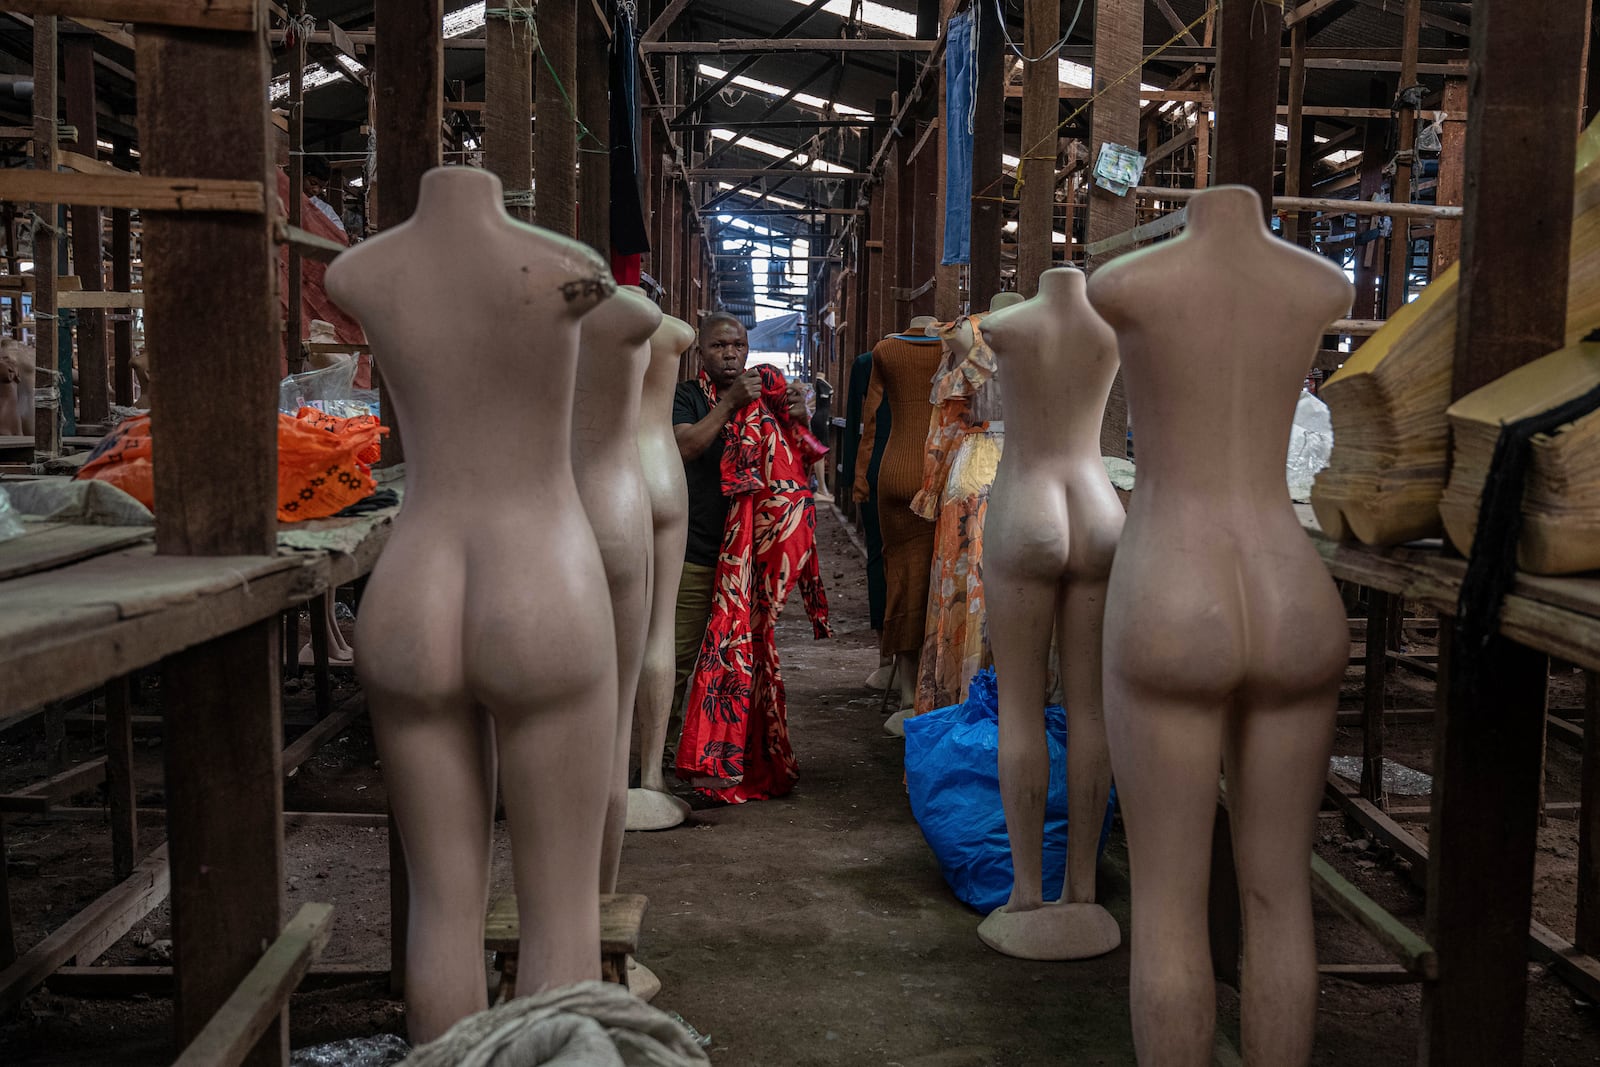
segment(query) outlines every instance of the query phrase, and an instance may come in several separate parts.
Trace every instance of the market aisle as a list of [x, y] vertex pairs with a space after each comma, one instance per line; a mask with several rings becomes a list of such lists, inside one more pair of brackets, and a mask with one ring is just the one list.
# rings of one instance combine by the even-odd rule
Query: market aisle
[[[860, 684], [877, 663], [875, 638], [867, 625], [864, 577], [859, 555], [830, 509], [819, 515], [818, 533], [836, 637], [815, 643], [798, 600], [792, 598], [777, 629], [801, 784], [786, 799], [696, 811], [688, 824], [669, 832], [628, 835], [620, 889], [650, 896], [641, 957], [665, 982], [657, 1006], [679, 1013], [712, 1039], [712, 1062], [743, 1067], [809, 1067], [819, 1065], [926, 1067], [1132, 1064], [1126, 1003], [1127, 950], [1073, 966], [1006, 960], [981, 945], [974, 932], [980, 918], [950, 895], [911, 815], [901, 785], [901, 742], [882, 733], [878, 698]], [[1101, 871], [1104, 901], [1123, 924], [1128, 919], [1125, 863], [1119, 834]]]

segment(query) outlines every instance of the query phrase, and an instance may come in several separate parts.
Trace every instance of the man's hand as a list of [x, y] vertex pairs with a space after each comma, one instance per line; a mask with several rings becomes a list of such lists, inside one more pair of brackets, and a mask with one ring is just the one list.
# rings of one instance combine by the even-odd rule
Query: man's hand
[[796, 424], [805, 424], [809, 417], [805, 401], [804, 387], [797, 382], [787, 382], [786, 393], [786, 398], [788, 402], [788, 415]]
[[735, 410], [740, 409], [759, 397], [763, 382], [758, 371], [751, 369], [740, 374], [721, 394], [721, 399]]

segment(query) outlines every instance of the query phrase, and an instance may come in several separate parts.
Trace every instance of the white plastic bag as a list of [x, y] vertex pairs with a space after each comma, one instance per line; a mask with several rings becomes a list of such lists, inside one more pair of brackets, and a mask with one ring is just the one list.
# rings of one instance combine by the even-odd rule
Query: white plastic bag
[[0, 542], [22, 535], [25, 530], [18, 513], [13, 506], [7, 492], [4, 488], [0, 488]]
[[1295, 413], [1287, 455], [1286, 475], [1292, 501], [1303, 503], [1309, 502], [1313, 482], [1317, 473], [1328, 465], [1333, 445], [1333, 430], [1328, 406], [1317, 397], [1303, 389]]

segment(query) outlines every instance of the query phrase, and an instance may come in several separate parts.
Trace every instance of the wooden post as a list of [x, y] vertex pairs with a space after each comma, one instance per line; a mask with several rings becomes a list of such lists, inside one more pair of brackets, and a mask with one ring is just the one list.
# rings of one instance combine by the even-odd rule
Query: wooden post
[[1574, 943], [1577, 950], [1591, 956], [1600, 955], [1600, 856], [1596, 853], [1600, 842], [1600, 672], [1586, 672], [1585, 711], [1580, 794], [1576, 932]]
[[[1388, 264], [1385, 276], [1385, 306], [1387, 315], [1392, 315], [1406, 302], [1411, 255], [1408, 218], [1393, 218]], [[1404, 106], [1397, 112], [1397, 148], [1391, 198], [1394, 203], [1408, 203], [1412, 200], [1411, 190], [1417, 113], [1414, 107]], [[1421, 25], [1421, 0], [1406, 0], [1401, 48], [1400, 94], [1417, 84], [1418, 41]]]
[[[1382, 317], [1380, 257], [1383, 253], [1383, 242], [1377, 237], [1369, 241], [1355, 245], [1354, 285], [1356, 290], [1351, 316], [1358, 318], [1373, 319]], [[1364, 123], [1363, 152], [1360, 169], [1359, 199], [1367, 202], [1382, 189], [1388, 119], [1367, 118]], [[1374, 77], [1369, 84], [1369, 105], [1379, 107], [1388, 101], [1391, 95], [1384, 80]], [[1378, 216], [1356, 216], [1356, 232], [1358, 236], [1372, 233], [1382, 224]]]
[[[937, 266], [944, 222], [938, 213], [938, 186], [942, 163], [935, 152], [931, 135], [914, 162], [911, 184], [914, 186], [913, 215], [914, 243], [911, 276], [906, 284], [919, 288], [931, 280], [935, 287], [915, 298], [910, 309], [911, 315], [934, 315], [936, 311]], [[998, 272], [998, 234], [995, 242], [996, 268]]]
[[1265, 215], [1270, 221], [1276, 154], [1275, 139], [1276, 107], [1279, 79], [1279, 57], [1283, 10], [1281, 5], [1270, 3], [1224, 4], [1219, 12], [1217, 85], [1216, 92], [1217, 138], [1214, 181], [1219, 184], [1241, 184], [1254, 188], [1260, 197]]
[[909, 248], [908, 229], [909, 206], [904, 201], [903, 187], [910, 184], [902, 173], [901, 158], [907, 146], [904, 138], [895, 137], [885, 156], [883, 177], [884, 251], [884, 275], [882, 283], [885, 335], [903, 329], [910, 318], [895, 295], [895, 289], [908, 283], [907, 265]]
[[578, 9], [576, 32], [577, 65], [574, 95], [579, 125], [585, 130], [577, 147], [582, 159], [577, 178], [577, 237], [597, 251], [608, 264], [611, 259], [610, 215], [610, 168], [609, 29], [592, 3], [585, 3]]
[[[1447, 112], [1442, 134], [1435, 202], [1441, 205], [1459, 205], [1463, 203], [1466, 175], [1464, 169], [1467, 100], [1467, 79], [1458, 77], [1446, 77], [1441, 108]], [[1434, 221], [1433, 258], [1430, 277], [1436, 277], [1460, 258], [1461, 224], [1458, 220], [1441, 218]]]
[[[1432, 1065], [1522, 1062], [1527, 976], [1527, 932], [1531, 915], [1548, 657], [1496, 635], [1481, 651], [1453, 648], [1449, 619], [1442, 615], [1426, 935], [1438, 955], [1438, 982], [1424, 986], [1422, 1061]], [[1474, 5], [1469, 70], [1471, 115], [1466, 137], [1466, 186], [1452, 399], [1466, 394], [1561, 346], [1564, 339], [1575, 146], [1572, 123], [1579, 97], [1584, 0], [1483, 0]], [[1471, 655], [1477, 663], [1479, 684], [1460, 692], [1450, 679], [1455, 655]], [[1525, 159], [1541, 159], [1541, 181], [1526, 182]]]
[[[442, 161], [443, 75], [442, 0], [376, 0], [375, 29], [379, 44], [373, 71], [374, 128], [376, 132], [375, 184], [380, 191], [371, 221], [378, 230], [399, 224], [414, 214], [422, 175]], [[404, 461], [403, 442], [393, 416], [393, 405], [381, 378], [381, 364], [374, 363], [374, 374], [379, 383], [381, 412], [392, 433], [384, 440], [382, 465], [389, 466]]]
[[[304, 32], [297, 31], [290, 61], [288, 124], [289, 153], [287, 171], [289, 181], [288, 212], [289, 225], [299, 228], [304, 226], [302, 203], [304, 196], [304, 90], [303, 71], [306, 64], [306, 44]], [[292, 374], [299, 374], [304, 368], [305, 352], [302, 342], [308, 333], [303, 318], [303, 290], [302, 257], [299, 249], [291, 245], [287, 250], [287, 286], [286, 319], [283, 340], [287, 369]], [[297, 4], [300, 14], [304, 14], [304, 0]]]
[[534, 52], [533, 25], [522, 13], [511, 8], [498, 8], [486, 17], [486, 45], [484, 65], [484, 168], [500, 177], [506, 195], [508, 212], [524, 221], [533, 221], [532, 188], [532, 108]]
[[[1085, 241], [1090, 244], [1132, 228], [1137, 222], [1137, 202], [1133, 196], [1119, 197], [1093, 183], [1092, 172], [1105, 142], [1137, 147], [1139, 112], [1139, 92], [1144, 0], [1094, 0], [1093, 90], [1097, 98], [1092, 108], [1088, 166]], [[1127, 399], [1120, 372], [1108, 399], [1101, 432], [1101, 450], [1104, 455], [1124, 457], [1127, 450]], [[1091, 273], [1114, 256], [1108, 253], [1086, 258], [1085, 270]], [[1122, 77], [1131, 69], [1137, 71], [1131, 77]]]
[[[121, 309], [112, 325], [113, 358], [112, 373], [113, 394], [118, 405], [131, 406], [134, 402], [133, 388], [134, 382], [131, 363], [133, 356], [133, 323], [130, 309]], [[131, 291], [133, 282], [131, 216], [130, 209], [112, 209], [112, 262], [113, 290], [120, 292]], [[117, 161], [126, 169], [131, 169], [131, 158], [127, 141], [118, 140]]]
[[1389, 661], [1388, 654], [1392, 608], [1395, 598], [1393, 594], [1373, 588], [1368, 590], [1368, 605], [1364, 663], [1363, 752], [1360, 786], [1362, 797], [1382, 807], [1387, 803], [1383, 780], [1384, 716]]
[[[1302, 173], [1306, 159], [1306, 135], [1310, 132], [1303, 121], [1303, 114], [1306, 73], [1307, 21], [1301, 20], [1291, 30], [1291, 57], [1288, 80], [1286, 125], [1288, 136], [1284, 174], [1284, 195], [1289, 196], [1302, 196]], [[1310, 214], [1292, 214], [1285, 217], [1283, 234], [1290, 241], [1308, 247], [1312, 244], [1309, 229], [1302, 233], [1302, 228], [1309, 226]]]
[[885, 278], [891, 273], [890, 262], [885, 253], [887, 228], [885, 222], [887, 212], [884, 182], [877, 182], [870, 191], [867, 221], [868, 233], [867, 261], [868, 265], [867, 315], [868, 325], [865, 348], [870, 349], [889, 332], [889, 308]]
[[[4, 230], [7, 273], [13, 275], [20, 275], [17, 232], [17, 205], [6, 201], [0, 208], [0, 224]], [[15, 340], [21, 340], [22, 303], [23, 299], [22, 294], [19, 290], [7, 299], [10, 336]]]
[[[104, 423], [109, 415], [107, 350], [104, 309], [77, 309], [78, 421], [85, 423]], [[94, 78], [94, 36], [87, 32], [68, 34], [62, 42], [62, 58], [67, 88], [66, 121], [77, 128], [80, 153], [92, 159], [97, 157], [97, 131]], [[73, 205], [71, 231], [73, 268], [85, 291], [104, 291], [103, 237], [100, 208], [96, 205]]]
[[[1039, 275], [1052, 267], [1054, 219], [1054, 183], [1059, 105], [1059, 78], [1054, 58], [1025, 64], [1023, 74], [1021, 157], [1018, 174], [1024, 180], [1020, 198], [1018, 230], [1017, 290], [1029, 298], [1037, 293]], [[1030, 57], [1039, 56], [1060, 37], [1061, 15], [1058, 0], [1026, 0], [1023, 51]]]
[[[56, 320], [57, 261], [56, 204], [34, 203], [31, 210], [35, 217], [33, 239], [35, 288], [32, 304], [35, 322], [36, 372], [35, 411], [35, 458], [39, 460], [56, 457], [61, 453], [60, 400], [62, 393], [57, 381], [58, 354]], [[57, 21], [54, 15], [39, 15], [35, 17], [33, 41], [34, 94], [33, 101], [33, 156], [35, 168], [46, 173], [54, 173], [57, 130]]]
[[106, 704], [106, 766], [109, 806], [111, 815], [113, 880], [120, 883], [129, 877], [140, 858], [138, 851], [136, 792], [133, 776], [132, 750], [133, 746], [130, 677], [125, 676], [108, 683], [105, 690]]
[[567, 236], [575, 236], [577, 135], [575, 116], [577, 81], [577, 0], [541, 0], [538, 23], [540, 56], [536, 61], [534, 164], [535, 214], [538, 225]]
[[[270, 212], [254, 214], [143, 211], [144, 245], [151, 279], [198, 278], [217, 299], [195, 300], [193, 286], [155, 283], [146, 297], [147, 334], [162, 386], [153, 396], [152, 419], [163, 429], [154, 459], [157, 551], [167, 555], [266, 556], [276, 552], [276, 391], [279, 363], [276, 267]], [[188, 1045], [280, 933], [282, 890], [282, 735], [275, 620], [269, 619], [179, 653], [163, 663], [163, 692], [171, 701], [165, 737], [178, 1045]], [[239, 179], [260, 182], [271, 200], [273, 169], [265, 110], [240, 103], [263, 100], [270, 72], [264, 18], [255, 32], [221, 32], [142, 25], [136, 39], [142, 161], [145, 174], [168, 177]], [[281, 1014], [244, 1062], [254, 1065], [281, 1064], [287, 1058], [287, 1017]], [[229, 441], [228, 478], [217, 478], [213, 457], [217, 440]]]
[[[1005, 132], [1005, 84], [1004, 53], [997, 7], [992, 3], [976, 3], [974, 8], [978, 38], [975, 97], [972, 171], [974, 196], [970, 227], [971, 261], [969, 276], [969, 298], [972, 311], [985, 310], [1000, 286], [1003, 215], [1001, 200], [1011, 192], [1002, 167]], [[920, 284], [922, 279], [913, 279], [912, 284]]]
[[[960, 280], [961, 268], [959, 264], [944, 265], [944, 230], [948, 209], [947, 172], [946, 165], [950, 124], [958, 119], [948, 114], [946, 95], [947, 83], [944, 64], [941, 59], [937, 81], [936, 115], [939, 125], [932, 148], [936, 150], [937, 166], [937, 226], [935, 264], [934, 315], [941, 321], [952, 321], [959, 315], [961, 308]], [[955, 6], [955, 0], [939, 0], [936, 22], [928, 26], [919, 25], [919, 36], [936, 37], [942, 24], [946, 24]], [[847, 355], [846, 368], [841, 371], [841, 378], [848, 382], [848, 362], [861, 348], [856, 344]], [[864, 149], [862, 162], [870, 162], [872, 152]], [[862, 137], [862, 148], [867, 149], [870, 138]], [[840, 500], [848, 503], [849, 495], [847, 490]], [[853, 326], [852, 335], [862, 332]], [[925, 5], [919, 4], [919, 14]]]

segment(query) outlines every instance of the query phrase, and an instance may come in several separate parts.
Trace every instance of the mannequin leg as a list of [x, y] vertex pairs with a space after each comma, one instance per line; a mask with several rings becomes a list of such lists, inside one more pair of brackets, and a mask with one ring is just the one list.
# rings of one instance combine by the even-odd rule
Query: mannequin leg
[[1068, 859], [1061, 901], [1074, 903], [1096, 902], [1096, 860], [1111, 784], [1111, 767], [1104, 715], [1102, 681], [1102, 637], [1107, 584], [1103, 578], [1097, 581], [1072, 581], [1065, 584], [1059, 606], [1057, 630], [1060, 644], [1059, 658], [1068, 724]]
[[337, 589], [330, 589], [327, 598], [327, 619], [331, 658], [337, 661], [353, 662], [353, 648], [344, 637], [337, 621]]
[[627, 819], [628, 759], [631, 746], [634, 705], [639, 684], [650, 620], [650, 547], [647, 541], [645, 567], [623, 584], [625, 588], [614, 590], [613, 601], [616, 626], [618, 677], [618, 703], [613, 717], [614, 731], [611, 746], [611, 758], [599, 890], [603, 893], [615, 892]]
[[987, 612], [996, 670], [999, 719], [999, 780], [1014, 870], [1013, 888], [1005, 910], [1015, 912], [1042, 907], [1042, 850], [1050, 767], [1045, 738], [1044, 703], [1056, 589], [1054, 582], [996, 577]]
[[405, 990], [409, 1033], [414, 1045], [433, 1040], [462, 1017], [487, 1007], [482, 937], [487, 897], [495, 773], [493, 743], [483, 711], [466, 702], [441, 704], [410, 700], [404, 694], [386, 693], [374, 700], [373, 727], [396, 822], [400, 830], [410, 883]]
[[1224, 707], [1199, 704], [1126, 684], [1112, 671], [1105, 676], [1108, 735], [1129, 846], [1132, 910], [1130, 995], [1136, 1052], [1140, 1063], [1157, 1067], [1209, 1067], [1214, 1056], [1215, 998], [1207, 919], [1211, 838], [1222, 757]]
[[1242, 989], [1243, 1060], [1248, 1065], [1303, 1065], [1310, 1061], [1318, 995], [1309, 862], [1334, 733], [1334, 701], [1329, 693], [1286, 706], [1243, 710], [1230, 726], [1224, 756], [1245, 938]]
[[[558, 705], [502, 709], [495, 717], [496, 737], [502, 768], [501, 785], [512, 841], [516, 893], [521, 920], [518, 995], [528, 995], [554, 987], [600, 977], [598, 883], [616, 707], [616, 692], [607, 678]], [[477, 957], [481, 968], [482, 904], [475, 920], [480, 940]]]
[[[639, 727], [639, 747], [642, 788], [664, 792], [666, 788], [663, 770], [664, 749], [672, 706], [676, 667], [674, 645], [675, 600], [682, 572], [682, 536], [657, 534], [654, 545], [653, 562], [651, 616], [635, 706]], [[676, 551], [662, 541], [679, 543]]]

